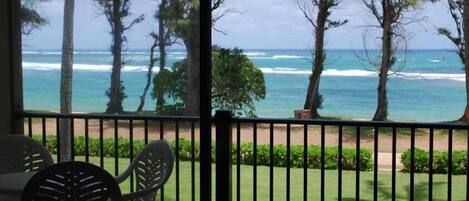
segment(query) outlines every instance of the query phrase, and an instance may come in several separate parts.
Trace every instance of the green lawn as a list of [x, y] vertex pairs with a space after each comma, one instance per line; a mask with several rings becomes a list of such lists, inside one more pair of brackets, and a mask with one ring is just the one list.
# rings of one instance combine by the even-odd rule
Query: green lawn
[[[180, 200], [184, 201], [191, 200], [191, 166], [190, 162], [180, 162]], [[252, 180], [252, 166], [241, 166], [241, 200], [245, 201], [252, 200], [253, 185]], [[269, 167], [259, 166], [257, 172], [258, 183], [257, 188], [258, 200], [269, 200]], [[274, 168], [274, 191], [275, 200], [286, 200], [286, 168]], [[295, 201], [299, 200], [303, 200], [303, 169], [291, 169], [291, 200]], [[310, 169], [308, 172], [308, 200], [319, 200], [320, 193], [320, 171], [315, 169]], [[355, 172], [351, 171], [343, 171], [343, 194], [344, 200], [355, 200]], [[360, 191], [362, 200], [372, 200], [372, 190], [373, 172], [361, 172], [361, 178]], [[337, 171], [326, 171], [326, 200], [337, 200]], [[416, 174], [415, 183], [416, 195], [414, 200], [428, 200], [428, 189], [427, 187], [428, 175], [424, 174]], [[434, 200], [446, 200], [446, 183], [447, 175], [434, 175]], [[453, 176], [453, 200], [465, 200], [466, 176]], [[379, 172], [380, 188], [380, 200], [391, 200], [386, 195], [390, 192], [391, 186], [391, 172]], [[403, 173], [398, 173], [397, 178], [397, 188], [399, 200], [408, 200], [407, 193], [409, 186], [409, 174]], [[175, 199], [175, 169], [165, 188], [165, 200], [171, 201]], [[106, 158], [104, 162], [106, 169], [114, 173], [114, 158]], [[196, 182], [195, 193], [197, 199], [199, 194], [199, 185], [198, 176], [199, 166], [196, 162]], [[128, 166], [129, 159], [119, 159], [119, 170], [122, 171]], [[129, 183], [127, 182], [120, 185], [124, 192], [129, 192]], [[236, 168], [234, 165], [233, 170], [233, 181], [236, 182]], [[99, 164], [99, 158], [91, 158], [92, 163]], [[233, 183], [233, 196], [236, 196], [236, 183]], [[77, 157], [78, 160], [83, 160], [83, 157]], [[213, 177], [215, 180], [215, 172]]]

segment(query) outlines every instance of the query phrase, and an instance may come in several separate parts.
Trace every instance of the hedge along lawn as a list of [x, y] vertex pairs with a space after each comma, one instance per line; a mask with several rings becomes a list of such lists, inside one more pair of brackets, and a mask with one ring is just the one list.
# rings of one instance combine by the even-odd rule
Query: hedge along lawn
[[[184, 201], [191, 200], [191, 162], [180, 162], [180, 199]], [[252, 182], [252, 166], [241, 165], [241, 200], [252, 200], [253, 185]], [[268, 200], [269, 196], [269, 167], [262, 166], [258, 166], [257, 173], [258, 182], [257, 186], [258, 200]], [[286, 200], [286, 168], [274, 168], [274, 200]], [[303, 200], [303, 169], [291, 168], [291, 200]], [[319, 200], [320, 196], [320, 170], [316, 169], [308, 169], [308, 200]], [[343, 171], [343, 196], [344, 200], [355, 200], [355, 171]], [[415, 174], [415, 201], [428, 200], [428, 174]], [[326, 200], [337, 200], [337, 170], [326, 170]], [[373, 190], [372, 191], [373, 172], [361, 172], [361, 185], [360, 189], [361, 200], [372, 200]], [[397, 196], [398, 200], [409, 200], [407, 191], [409, 188], [409, 174], [397, 172]], [[434, 175], [434, 183], [433, 194], [435, 200], [446, 200], [446, 183], [447, 175]], [[453, 176], [453, 191], [452, 189], [453, 200], [465, 200], [466, 176]], [[391, 186], [391, 172], [379, 172], [380, 190], [385, 193], [380, 193], [380, 200], [391, 200], [385, 194], [390, 194]], [[173, 169], [172, 176], [165, 186], [165, 200], [171, 201], [175, 200], [175, 169]], [[195, 172], [196, 176], [195, 187], [196, 200], [199, 200], [199, 164], [195, 163]], [[105, 168], [114, 175], [114, 158], [105, 158], [104, 163]], [[119, 158], [119, 168], [120, 172], [124, 171], [128, 166], [129, 162], [129, 158]], [[233, 165], [233, 199], [236, 195], [236, 167]], [[122, 192], [129, 192], [129, 180], [121, 184]], [[95, 164], [99, 164], [99, 158], [95, 157], [91, 157], [89, 161]], [[79, 156], [75, 159], [83, 161], [85, 157]], [[215, 165], [213, 168], [213, 180], [215, 180]]]

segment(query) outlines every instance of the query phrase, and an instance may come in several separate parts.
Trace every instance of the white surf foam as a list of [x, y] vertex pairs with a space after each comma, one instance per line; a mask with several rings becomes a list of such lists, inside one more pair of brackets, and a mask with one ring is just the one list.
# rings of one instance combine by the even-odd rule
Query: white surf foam
[[168, 52], [169, 55], [186, 55], [186, 52], [178, 51], [174, 51], [176, 52]]
[[[23, 51], [23, 54], [36, 55], [61, 55], [61, 52], [59, 51]], [[79, 55], [111, 55], [111, 52], [109, 51], [75, 51], [74, 54]], [[140, 51], [136, 52], [130, 51], [125, 51], [121, 53], [124, 55], [148, 55], [149, 53], [150, 52]], [[177, 52], [168, 52], [168, 55], [184, 55], [187, 53], [183, 52], [175, 51]]]
[[428, 59], [426, 60], [432, 63], [441, 63], [441, 61], [437, 59]]
[[263, 56], [268, 55], [264, 52], [245, 52], [243, 53], [247, 56]]
[[[23, 62], [23, 68], [25, 69], [38, 70], [42, 70], [46, 71], [51, 70], [60, 70], [62, 64], [58, 63], [39, 63]], [[104, 72], [111, 71], [112, 67], [112, 65], [103, 65], [105, 64], [100, 65], [94, 64], [74, 64], [73, 67], [74, 70], [93, 71], [100, 72]], [[146, 66], [124, 66], [123, 71], [130, 72], [142, 72], [147, 71], [148, 67]], [[154, 68], [156, 72], [157, 70], [158, 72], [158, 68]]]
[[[449, 80], [465, 82], [465, 74], [447, 73], [423, 73], [403, 72], [395, 73], [390, 71], [390, 77], [396, 77], [406, 79], [417, 79], [440, 80]], [[332, 77], [375, 77], [379, 74], [375, 71], [359, 70], [360, 69], [345, 70], [330, 69], [323, 71], [322, 75]], [[286, 68], [279, 67], [275, 68], [259, 68], [263, 73], [270, 74], [281, 74], [304, 75], [310, 75], [312, 71], [308, 70], [300, 70], [293, 68]]]
[[[405, 72], [396, 73], [390, 72], [390, 77], [396, 77], [406, 79], [417, 79], [440, 80], [450, 80], [462, 82], [465, 82], [465, 74], [449, 73], [427, 73]], [[322, 75], [327, 77], [377, 77], [377, 72], [373, 71], [361, 70], [357, 69], [345, 70], [329, 69], [324, 71]], [[268, 74], [302, 75], [310, 75], [312, 70], [306, 70], [294, 68], [283, 67], [279, 67], [273, 68], [265, 67], [260, 69], [263, 73]], [[46, 71], [51, 70], [60, 70], [61, 66], [61, 63], [43, 63], [23, 62], [23, 69], [42, 70]], [[110, 72], [112, 68], [112, 65], [108, 65], [102, 64], [103, 65], [91, 64], [74, 64], [73, 67], [76, 70], [90, 71], [103, 72]], [[146, 72], [148, 68], [147, 66], [124, 66], [123, 71], [128, 72]], [[153, 71], [158, 72], [160, 68], [155, 67]]]
[[303, 58], [301, 56], [291, 55], [275, 55], [271, 58], [274, 59], [299, 59]]

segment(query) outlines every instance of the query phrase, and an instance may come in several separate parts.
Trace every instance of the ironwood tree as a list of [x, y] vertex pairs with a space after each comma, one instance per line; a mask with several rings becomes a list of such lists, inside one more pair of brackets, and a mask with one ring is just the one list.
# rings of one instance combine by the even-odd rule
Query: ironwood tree
[[193, 116], [199, 115], [200, 111], [200, 84], [199, 82], [200, 66], [200, 5], [199, 0], [168, 0], [168, 6], [164, 13], [162, 13], [165, 17], [170, 28], [174, 32], [177, 37], [181, 39], [185, 47], [187, 55], [187, 74], [186, 72], [187, 80], [187, 89], [186, 93], [185, 106], [183, 114]]
[[377, 102], [377, 108], [372, 121], [385, 121], [388, 117], [388, 109], [387, 86], [388, 77], [391, 69], [396, 62], [395, 52], [404, 46], [405, 49], [406, 38], [404, 26], [415, 21], [415, 19], [407, 19], [406, 16], [410, 11], [416, 9], [419, 4], [425, 2], [425, 0], [361, 0], [366, 7], [370, 12], [378, 24], [370, 27], [378, 29], [381, 33], [380, 39], [381, 43], [380, 62], [376, 65], [378, 69], [379, 81], [377, 91], [378, 91]]
[[107, 104], [106, 113], [121, 113], [124, 111], [123, 106], [123, 101], [126, 97], [125, 92], [125, 88], [121, 79], [121, 71], [124, 65], [122, 57], [122, 52], [123, 46], [126, 41], [125, 32], [144, 20], [143, 14], [135, 18], [127, 25], [124, 24], [124, 19], [128, 18], [131, 14], [130, 10], [131, 0], [96, 0], [102, 12], [105, 16], [111, 28], [112, 41], [111, 50], [113, 57], [110, 88], [106, 91], [106, 95], [110, 98]]
[[39, 14], [36, 9], [36, 6], [40, 3], [50, 1], [48, 0], [22, 0], [21, 3], [20, 15], [21, 27], [22, 34], [26, 35], [30, 35], [31, 34], [33, 30], [37, 29], [49, 23], [47, 19]]
[[[160, 2], [159, 9], [155, 13], [154, 17], [158, 22], [158, 31], [150, 33], [153, 40], [153, 42], [150, 48], [150, 55], [148, 68], [146, 76], [146, 83], [142, 94], [140, 97], [140, 103], [138, 107], [137, 112], [142, 112], [145, 102], [146, 93], [147, 94], [151, 84], [153, 76], [153, 70], [155, 65], [159, 60], [159, 73], [165, 69], [167, 52], [166, 50], [168, 46], [170, 46], [176, 43], [176, 39], [173, 35], [172, 31], [168, 28], [166, 20], [162, 14], [167, 6], [167, 0], [163, 0]], [[156, 108], [163, 106], [165, 102], [164, 97], [165, 92], [161, 89], [154, 97], [156, 100]], [[158, 48], [158, 55], [156, 55], [156, 51]], [[160, 85], [162, 83], [155, 83], [156, 85]]]
[[[173, 31], [176, 36], [181, 39], [185, 47], [187, 55], [186, 57], [187, 61], [187, 87], [185, 103], [185, 107], [183, 113], [184, 115], [195, 116], [200, 115], [200, 84], [199, 80], [200, 70], [200, 0], [168, 0], [168, 6], [162, 14], [167, 21], [167, 24], [171, 31]], [[224, 0], [212, 0], [212, 12], [217, 9], [223, 4]], [[218, 19], [224, 15], [214, 18], [214, 20]]]
[[[469, 1], [461, 0], [447, 0], [449, 12], [452, 18], [454, 27], [450, 28], [446, 27], [438, 27], [438, 33], [444, 36], [450, 40], [456, 48], [456, 52], [464, 66], [465, 75], [466, 79], [466, 106], [463, 115], [459, 119], [459, 121], [469, 121], [469, 63], [465, 61], [469, 55], [469, 43], [466, 43], [466, 39], [469, 38], [469, 26], [464, 26], [469, 24]], [[450, 31], [450, 29], [453, 30], [455, 31]]]
[[330, 29], [338, 27], [347, 23], [347, 20], [331, 20], [330, 16], [333, 9], [338, 6], [341, 1], [337, 0], [296, 0], [297, 5], [300, 10], [312, 27], [314, 35], [314, 50], [312, 70], [312, 74], [309, 79], [309, 83], [306, 97], [304, 105], [304, 109], [310, 110], [311, 114], [311, 118], [315, 119], [320, 117], [318, 110], [322, 107], [322, 97], [319, 91], [321, 75], [324, 69], [324, 63], [326, 58], [326, 54], [324, 50], [324, 42], [325, 32]]

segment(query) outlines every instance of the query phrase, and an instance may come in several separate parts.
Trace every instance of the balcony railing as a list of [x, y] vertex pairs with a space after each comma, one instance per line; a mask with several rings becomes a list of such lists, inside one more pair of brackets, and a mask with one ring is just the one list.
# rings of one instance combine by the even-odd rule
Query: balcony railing
[[[184, 174], [189, 176], [190, 187], [184, 198], [180, 198], [181, 194], [180, 151], [175, 151], [175, 164], [173, 172], [172, 180], [175, 185], [170, 195], [165, 195], [165, 190], [163, 187], [159, 192], [160, 200], [164, 200], [169, 197], [173, 197], [177, 200], [196, 200], [196, 177], [198, 177], [195, 164], [196, 162], [196, 137], [199, 136], [197, 131], [199, 118], [195, 117], [163, 116], [127, 115], [80, 114], [66, 114], [46, 113], [26, 112], [20, 114], [27, 124], [25, 128], [25, 134], [41, 141], [51, 152], [56, 154], [56, 159], [59, 163], [61, 157], [60, 144], [60, 133], [59, 122], [64, 119], [70, 120], [71, 146], [71, 159], [95, 163], [105, 169], [117, 176], [120, 173], [125, 170], [141, 146], [136, 146], [137, 144], [146, 145], [150, 140], [163, 139], [167, 140], [171, 142], [175, 150], [179, 150], [181, 139], [185, 139], [190, 141], [189, 156], [184, 157], [185, 160], [189, 159], [189, 164], [190, 174]], [[135, 177], [131, 176], [128, 182], [128, 191], [133, 192], [136, 187]], [[189, 181], [185, 177], [183, 181]], [[83, 139], [77, 143], [78, 139]], [[77, 150], [82, 150], [78, 154]], [[138, 134], [134, 131], [139, 130]]]
[[[347, 199], [356, 200], [378, 200], [382, 194], [388, 195], [390, 200], [403, 199], [400, 194], [402, 183], [406, 184], [407, 200], [421, 200], [422, 185], [416, 182], [426, 176], [428, 194], [425, 200], [442, 199], [450, 200], [454, 198], [461, 200], [469, 200], [468, 169], [469, 155], [465, 151], [466, 157], [462, 164], [465, 175], [457, 177], [466, 187], [456, 186], [457, 192], [453, 186], [453, 154], [448, 154], [446, 160], [445, 176], [446, 194], [442, 197], [440, 188], [435, 194], [436, 184], [440, 185], [443, 174], [436, 175], [434, 166], [436, 150], [434, 143], [436, 134], [447, 138], [447, 153], [453, 153], [453, 135], [467, 139], [463, 151], [469, 150], [469, 141], [467, 137], [469, 125], [448, 123], [373, 122], [368, 121], [318, 120], [276, 119], [270, 118], [233, 118], [229, 112], [218, 111], [213, 119], [216, 129], [212, 157], [216, 162], [216, 192], [217, 200], [339, 200]], [[199, 155], [198, 145], [200, 138], [198, 127], [199, 119], [195, 117], [173, 117], [125, 115], [63, 114], [25, 112], [21, 114], [27, 124], [24, 131], [28, 136], [35, 137], [51, 149], [49, 142], [60, 142], [58, 122], [62, 119], [71, 119], [72, 159], [96, 163], [117, 175], [124, 169], [122, 161], [131, 161], [138, 148], [136, 144], [156, 139], [165, 139], [171, 141], [176, 154], [176, 166], [170, 181], [160, 193], [161, 199], [190, 200], [199, 200], [197, 180], [201, 170], [196, 166]], [[402, 152], [402, 147], [407, 148], [410, 154], [410, 161], [404, 174], [398, 168], [398, 151]], [[379, 154], [381, 149], [389, 149], [391, 160], [390, 171], [380, 171], [380, 159]], [[416, 153], [419, 149], [427, 149], [429, 154], [427, 167], [421, 167], [421, 162], [416, 164]], [[370, 167], [363, 167], [363, 150], [371, 152]], [[316, 145], [319, 150], [319, 158], [311, 158], [311, 145]], [[345, 149], [354, 151], [345, 168]], [[390, 188], [383, 188], [381, 183], [390, 177]], [[134, 190], [134, 177], [129, 180], [129, 192]], [[78, 138], [83, 139], [83, 148], [79, 147], [75, 142]], [[53, 152], [60, 158], [59, 144]], [[128, 149], [121, 146], [120, 138], [127, 143]], [[332, 154], [326, 153], [331, 146], [337, 151]], [[98, 151], [94, 150], [91, 143], [98, 143]], [[334, 164], [328, 164], [328, 157], [333, 157]], [[389, 144], [381, 145], [379, 140], [386, 140]], [[285, 155], [277, 153], [280, 149], [285, 149]], [[460, 141], [457, 150], [461, 150]], [[110, 148], [104, 143], [111, 143]], [[420, 173], [425, 168], [428, 172]], [[170, 191], [168, 185], [173, 185]], [[301, 147], [300, 154], [297, 147]], [[234, 179], [230, 180], [233, 173]]]

